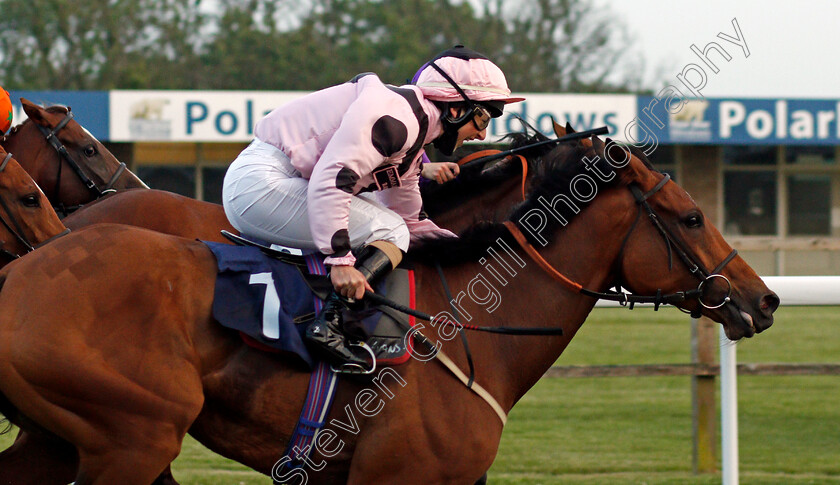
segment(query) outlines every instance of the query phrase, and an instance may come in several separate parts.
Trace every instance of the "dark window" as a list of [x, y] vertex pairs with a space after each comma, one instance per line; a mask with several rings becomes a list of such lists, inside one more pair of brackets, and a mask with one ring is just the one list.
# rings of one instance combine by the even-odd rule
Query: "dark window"
[[655, 151], [651, 154], [648, 157], [656, 170], [670, 175], [672, 180], [676, 181], [676, 148], [672, 145], [659, 145]]
[[760, 171], [758, 172], [729, 172], [724, 174], [724, 182], [725, 232], [734, 235], [773, 235], [777, 234], [776, 213], [776, 200], [777, 188], [775, 171]]
[[139, 166], [137, 170], [137, 174], [150, 188], [169, 191], [193, 198], [195, 197], [195, 171], [194, 167], [188, 166]]
[[831, 176], [826, 174], [794, 174], [787, 177], [788, 199], [788, 231], [790, 235], [830, 235], [831, 187]]
[[203, 200], [214, 203], [221, 204], [222, 202], [222, 188], [224, 176], [228, 167], [202, 167], [203, 191]]
[[647, 156], [648, 158], [656, 169], [660, 166], [669, 165], [676, 165], [676, 148], [672, 145], [659, 145], [654, 152]]
[[777, 147], [773, 146], [737, 145], [724, 145], [722, 149], [724, 165], [775, 165], [777, 162]]

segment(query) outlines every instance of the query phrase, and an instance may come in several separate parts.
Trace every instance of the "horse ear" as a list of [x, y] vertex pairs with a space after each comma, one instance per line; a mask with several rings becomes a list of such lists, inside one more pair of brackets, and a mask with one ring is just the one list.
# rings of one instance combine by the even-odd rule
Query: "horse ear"
[[565, 130], [567, 134], [572, 134], [577, 132], [573, 129], [571, 124], [567, 121], [565, 128]]
[[607, 153], [610, 153], [607, 159], [610, 164], [615, 163], [624, 168], [620, 172], [620, 177], [623, 182], [627, 184], [637, 182], [643, 179], [645, 170], [642, 164], [638, 163], [640, 161], [637, 156], [637, 164], [632, 162], [634, 156], [632, 150], [628, 147], [618, 143], [607, 137], [605, 147], [604, 156], [607, 157]]
[[632, 153], [625, 147], [617, 143], [608, 137], [606, 140], [606, 150], [609, 150], [611, 159], [616, 161], [623, 160], [627, 160], [627, 164], [632, 157]]
[[561, 125], [555, 121], [552, 115], [552, 121], [554, 132], [558, 138], [562, 137], [568, 134], [568, 131], [564, 129]]
[[29, 119], [38, 124], [42, 126], [50, 126], [49, 122], [46, 117], [46, 111], [43, 107], [39, 106], [24, 98], [21, 98], [21, 103], [24, 111], [27, 115]]

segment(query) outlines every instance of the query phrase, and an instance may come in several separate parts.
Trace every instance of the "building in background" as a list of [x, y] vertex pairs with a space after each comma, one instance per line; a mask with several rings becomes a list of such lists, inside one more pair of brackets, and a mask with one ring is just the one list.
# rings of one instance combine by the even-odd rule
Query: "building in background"
[[[809, 275], [840, 274], [840, 165], [837, 160], [840, 143], [840, 100], [770, 99], [701, 99], [684, 102], [634, 95], [559, 95], [526, 93], [527, 101], [511, 107], [502, 118], [494, 119], [488, 131], [488, 141], [498, 140], [505, 133], [522, 130], [515, 114], [550, 136], [554, 118], [562, 124], [569, 122], [578, 131], [607, 125], [613, 138], [634, 143], [651, 152], [650, 158], [658, 169], [669, 173], [692, 195], [706, 214], [761, 275]], [[37, 103], [70, 105], [77, 119], [150, 186], [217, 203], [221, 201], [221, 184], [227, 166], [253, 138], [253, 126], [267, 111], [306, 93], [300, 92], [209, 91], [120, 91], [98, 92], [20, 91], [10, 92], [15, 103], [21, 96]], [[17, 103], [14, 119], [20, 123], [25, 117]]]

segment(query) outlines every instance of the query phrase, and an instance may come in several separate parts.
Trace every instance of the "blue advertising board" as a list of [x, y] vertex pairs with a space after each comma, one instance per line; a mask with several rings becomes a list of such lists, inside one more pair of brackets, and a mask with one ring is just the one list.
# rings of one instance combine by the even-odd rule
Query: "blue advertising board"
[[32, 91], [16, 90], [9, 91], [14, 109], [14, 124], [19, 124], [27, 118], [21, 107], [20, 98], [24, 98], [36, 104], [47, 106], [58, 104], [70, 107], [77, 121], [101, 141], [106, 141], [110, 139], [109, 121], [109, 95], [107, 91]]
[[[585, 129], [589, 124], [610, 126], [612, 136], [619, 138], [625, 133], [639, 141], [655, 137], [658, 143], [672, 144], [832, 145], [840, 144], [840, 99], [790, 99], [774, 98], [762, 99], [726, 98], [684, 99], [678, 95], [671, 98], [646, 96], [582, 95], [531, 93], [528, 102], [508, 108], [510, 112], [523, 116], [542, 131], [551, 134], [551, 120], [570, 121], [579, 129]], [[140, 115], [133, 96], [148, 104], [150, 96], [161, 103], [160, 114], [152, 122], [162, 123], [178, 117], [175, 110], [183, 93], [168, 91], [11, 91], [15, 125], [26, 118], [18, 99], [22, 97], [38, 104], [59, 104], [71, 107], [78, 121], [97, 138], [104, 141], [143, 141], [151, 138], [141, 136], [129, 129]], [[195, 91], [187, 94], [227, 113], [224, 101], [247, 95], [268, 102], [273, 107], [292, 97], [301, 96], [301, 92], [229, 92]], [[251, 139], [252, 135], [244, 125], [239, 129], [244, 133], [216, 133], [202, 125], [205, 120], [196, 120], [192, 130], [184, 133], [174, 129], [158, 141], [239, 141]], [[491, 137], [522, 129], [508, 117], [493, 122]], [[173, 123], [178, 129], [189, 124]]]
[[[638, 110], [639, 130], [656, 137], [660, 143], [679, 144], [715, 144], [796, 145], [831, 145], [840, 144], [840, 99], [813, 100], [809, 99], [741, 99], [714, 98], [684, 100], [679, 98], [659, 98], [646, 96], [638, 98]], [[644, 138], [644, 133], [639, 133], [639, 139]]]

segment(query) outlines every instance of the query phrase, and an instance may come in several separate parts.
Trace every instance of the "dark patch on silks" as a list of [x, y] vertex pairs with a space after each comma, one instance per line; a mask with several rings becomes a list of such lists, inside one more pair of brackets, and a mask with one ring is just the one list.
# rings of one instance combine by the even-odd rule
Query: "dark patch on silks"
[[331, 239], [331, 247], [333, 251], [332, 257], [342, 257], [349, 253], [351, 249], [349, 233], [347, 229], [340, 229], [334, 233]]
[[342, 167], [336, 178], [336, 187], [346, 193], [352, 194], [355, 186], [360, 177], [355, 171], [347, 167]]
[[371, 142], [378, 153], [385, 157], [389, 157], [399, 152], [406, 143], [408, 135], [408, 130], [405, 124], [399, 120], [389, 115], [383, 115], [373, 125], [371, 136]]
[[418, 135], [414, 143], [409, 149], [399, 166], [399, 173], [402, 175], [406, 173], [422, 148], [429, 126], [429, 120], [418, 99], [416, 94], [412, 89], [404, 88], [399, 88], [392, 86], [387, 86], [390, 90], [404, 98], [408, 103], [418, 123], [419, 129]]

